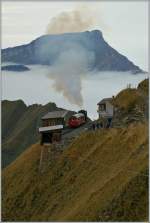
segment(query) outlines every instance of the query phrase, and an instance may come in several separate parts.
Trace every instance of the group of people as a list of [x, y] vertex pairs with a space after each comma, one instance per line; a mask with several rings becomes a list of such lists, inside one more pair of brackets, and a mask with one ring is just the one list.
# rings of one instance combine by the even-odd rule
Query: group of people
[[92, 124], [92, 129], [95, 130], [103, 128], [110, 128], [111, 127], [112, 119], [112, 118], [108, 118], [105, 124], [103, 123], [105, 122], [99, 121], [101, 122], [97, 122]]
[[103, 128], [103, 123], [101, 121], [100, 123], [96, 122], [98, 123], [93, 123], [92, 126], [93, 131], [94, 130], [98, 129]]

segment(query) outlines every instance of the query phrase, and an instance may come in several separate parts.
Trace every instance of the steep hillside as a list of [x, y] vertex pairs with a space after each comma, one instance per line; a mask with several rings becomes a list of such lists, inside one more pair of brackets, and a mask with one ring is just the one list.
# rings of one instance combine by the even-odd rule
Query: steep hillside
[[136, 73], [143, 72], [139, 67], [135, 65], [126, 57], [122, 55], [114, 49], [104, 40], [102, 32], [98, 30], [94, 30], [89, 32], [90, 31], [75, 33], [68, 33], [52, 35], [45, 35], [38, 38], [34, 40], [28, 44], [15, 47], [8, 48], [2, 50], [2, 62], [12, 62], [22, 64], [34, 64], [51, 65], [56, 64], [57, 60], [61, 57], [61, 61], [65, 57], [69, 58], [69, 55], [64, 54], [64, 52], [69, 52], [70, 54], [74, 53], [78, 54], [83, 55], [83, 61], [87, 61], [87, 66], [90, 70], [95, 69], [102, 71], [131, 71], [136, 74]]
[[[50, 146], [48, 151], [44, 146], [46, 156], [43, 171], [39, 170], [41, 153], [43, 147], [38, 144], [33, 145], [27, 149], [13, 162], [2, 171], [2, 220], [5, 221], [110, 221], [148, 221], [148, 158], [149, 154], [148, 147], [148, 91], [149, 87], [148, 82], [148, 78], [140, 83], [136, 89], [127, 88], [120, 92], [113, 100], [115, 107], [115, 115], [112, 128], [108, 129], [102, 129], [95, 131], [88, 130], [79, 134], [77, 138], [72, 140], [71, 144], [63, 150], [55, 149]], [[20, 113], [23, 118], [14, 128], [4, 132], [4, 138], [6, 139], [16, 131], [22, 123], [27, 122], [28, 117], [32, 124], [32, 119], [38, 111], [36, 104], [34, 113], [27, 109], [23, 103], [19, 101], [19, 105], [22, 109]], [[7, 116], [9, 121], [11, 128], [17, 120], [16, 116], [12, 121], [11, 115], [15, 115], [15, 106], [10, 109], [11, 114]], [[29, 142], [30, 136], [27, 130], [23, 135], [22, 142]], [[12, 138], [11, 145], [15, 145]], [[26, 114], [24, 117], [21, 113]]]
[[15, 101], [9, 101], [6, 100], [2, 101], [2, 167], [4, 167], [11, 163], [12, 161], [16, 159], [16, 157], [22, 153], [26, 148], [39, 140], [38, 128], [40, 125], [40, 120], [43, 115], [48, 112], [53, 110], [57, 110], [58, 109], [54, 103], [49, 103], [45, 105], [44, 106], [35, 104], [30, 106], [26, 106], [23, 101], [19, 100]]
[[113, 103], [115, 107], [115, 114], [113, 120], [114, 126], [118, 125], [123, 127], [124, 126], [130, 124], [128, 123], [136, 122], [140, 122], [138, 121], [145, 122], [143, 121], [147, 122], [149, 117], [148, 112], [149, 114], [149, 81], [150, 80], [146, 79], [139, 83], [139, 84], [137, 88], [127, 88], [118, 93], [114, 99], [113, 98]]
[[27, 150], [10, 165], [4, 169], [2, 176], [2, 220], [5, 221], [104, 221], [148, 221], [148, 128], [146, 123], [140, 123], [132, 124], [124, 128], [117, 128], [98, 130], [95, 132], [87, 132], [83, 134], [72, 143], [69, 148], [65, 149], [60, 155], [56, 156], [50, 152], [48, 165], [46, 170], [43, 174], [39, 173], [39, 163], [41, 151], [41, 145], [35, 144]]

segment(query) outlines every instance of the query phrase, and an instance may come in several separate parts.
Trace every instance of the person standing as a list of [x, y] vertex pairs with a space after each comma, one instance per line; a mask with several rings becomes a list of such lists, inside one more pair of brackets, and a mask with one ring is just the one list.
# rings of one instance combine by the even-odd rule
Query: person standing
[[95, 123], [92, 124], [92, 128], [95, 132]]

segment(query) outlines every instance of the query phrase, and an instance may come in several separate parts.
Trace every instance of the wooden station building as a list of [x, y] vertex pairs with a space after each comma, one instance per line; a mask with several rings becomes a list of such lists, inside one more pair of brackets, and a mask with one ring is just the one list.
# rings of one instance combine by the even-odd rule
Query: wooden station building
[[112, 118], [114, 114], [114, 107], [112, 102], [113, 98], [106, 98], [102, 99], [97, 105], [98, 105], [98, 109], [97, 111], [100, 119], [101, 118]]
[[98, 111], [100, 125], [105, 128], [109, 128], [112, 124], [112, 121], [114, 114], [115, 109], [113, 103], [113, 97], [111, 98], [105, 98], [100, 101], [97, 105], [98, 105], [98, 108], [97, 113]]
[[42, 127], [39, 128], [39, 132], [41, 133], [41, 145], [46, 144], [59, 143], [61, 140], [62, 132], [63, 128], [67, 126], [69, 118], [76, 112], [74, 112], [66, 110], [58, 110], [60, 111], [55, 111], [47, 113], [47, 114], [42, 117]]

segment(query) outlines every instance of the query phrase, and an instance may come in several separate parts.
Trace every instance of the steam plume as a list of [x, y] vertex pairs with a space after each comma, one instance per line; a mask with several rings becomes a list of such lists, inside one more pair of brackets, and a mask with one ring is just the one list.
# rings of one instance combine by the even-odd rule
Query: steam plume
[[50, 78], [54, 79], [54, 83], [53, 87], [57, 90], [55, 91], [61, 92], [66, 99], [72, 104], [78, 105], [79, 107], [83, 106], [82, 89], [82, 75], [88, 72], [88, 68], [91, 63], [93, 63], [94, 58], [94, 54], [91, 52], [87, 52], [84, 48], [77, 44], [75, 45], [71, 45], [71, 47], [66, 51], [62, 52], [57, 60], [53, 66], [52, 66]]

